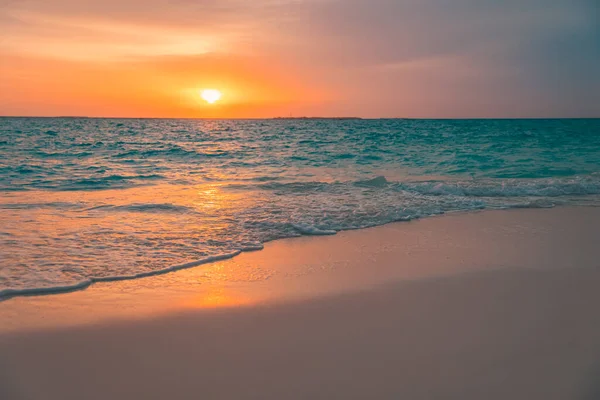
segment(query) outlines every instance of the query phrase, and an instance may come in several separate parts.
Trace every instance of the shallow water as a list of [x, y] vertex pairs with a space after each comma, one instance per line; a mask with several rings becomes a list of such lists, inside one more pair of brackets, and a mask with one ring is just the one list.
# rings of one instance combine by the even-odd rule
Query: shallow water
[[95, 280], [133, 278], [261, 247], [265, 241], [304, 234], [325, 234], [455, 211], [513, 207], [551, 207], [558, 204], [600, 205], [600, 120], [180, 120], [41, 118], [0, 118], [0, 296], [70, 286], [83, 287]]

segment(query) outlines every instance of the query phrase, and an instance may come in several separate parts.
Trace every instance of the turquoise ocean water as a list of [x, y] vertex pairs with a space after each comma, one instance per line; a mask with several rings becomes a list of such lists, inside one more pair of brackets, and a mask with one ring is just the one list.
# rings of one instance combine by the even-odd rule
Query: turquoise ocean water
[[135, 278], [232, 256], [242, 251], [260, 249], [265, 241], [294, 236], [326, 234], [457, 211], [519, 207], [552, 207], [558, 205], [600, 205], [600, 120], [336, 120], [330, 119], [226, 120], [39, 118], [0, 118], [0, 297], [84, 287], [95, 281]]

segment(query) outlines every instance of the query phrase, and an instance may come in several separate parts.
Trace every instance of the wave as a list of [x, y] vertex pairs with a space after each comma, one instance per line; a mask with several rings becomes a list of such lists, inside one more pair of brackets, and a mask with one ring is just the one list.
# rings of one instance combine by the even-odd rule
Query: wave
[[135, 150], [129, 150], [113, 155], [114, 158], [141, 158], [166, 157], [170, 158], [175, 157], [186, 159], [200, 157], [198, 158], [209, 157], [224, 157], [229, 155], [229, 152], [220, 150], [221, 151], [207, 151], [201, 152], [194, 150], [188, 150], [178, 146], [174, 146], [169, 148], [163, 149]]
[[37, 173], [49, 173], [51, 169], [36, 165], [18, 165], [16, 166], [6, 166], [0, 167], [0, 173], [5, 174], [12, 173], [16, 174], [27, 175]]
[[349, 185], [361, 188], [402, 191], [432, 196], [489, 197], [551, 197], [596, 195], [600, 194], [600, 175], [596, 174], [561, 178], [499, 179], [439, 180], [415, 181], [390, 181], [384, 176], [378, 176], [371, 179], [340, 182], [309, 181], [305, 182], [279, 182], [273, 181], [265, 183], [232, 183], [226, 186], [232, 189], [264, 190], [291, 193], [330, 192], [328, 191], [350, 190]]
[[376, 177], [371, 179], [365, 180], [360, 180], [353, 183], [357, 186], [378, 188], [386, 186], [389, 183], [385, 176], [378, 176]]
[[59, 202], [47, 202], [45, 203], [8, 203], [0, 204], [0, 209], [24, 210], [35, 209], [60, 209], [65, 210], [76, 209], [80, 209], [83, 204], [81, 203]]
[[335, 230], [321, 229], [310, 225], [298, 223], [291, 224], [296, 230], [305, 235], [333, 235], [337, 233]]
[[120, 175], [115, 174], [97, 178], [88, 178], [53, 181], [34, 181], [32, 185], [34, 187], [58, 191], [70, 191], [91, 190], [114, 189], [118, 188], [121, 189], [148, 184], [147, 181], [164, 180], [165, 176], [159, 174], [137, 175]]
[[92, 156], [94, 153], [86, 151], [80, 152], [65, 151], [63, 152], [52, 152], [46, 151], [38, 150], [34, 152], [34, 155], [42, 159], [47, 158], [84, 158]]
[[97, 282], [110, 282], [130, 280], [153, 276], [160, 275], [175, 271], [194, 267], [208, 263], [232, 258], [241, 253], [242, 250], [232, 252], [208, 257], [192, 262], [176, 265], [162, 269], [127, 275], [121, 275], [102, 277], [93, 277], [73, 284], [67, 285], [47, 287], [41, 287], [18, 289], [9, 288], [0, 290], [0, 301], [11, 297], [27, 295], [53, 294], [79, 290], [84, 289]]
[[436, 196], [447, 195], [469, 197], [549, 197], [595, 195], [600, 194], [600, 177], [592, 175], [567, 178], [516, 179], [485, 179], [452, 182], [436, 181], [401, 183], [397, 183], [398, 188], [407, 191]]
[[152, 213], [197, 213], [194, 209], [189, 207], [177, 205], [169, 203], [136, 203], [132, 204], [115, 206], [117, 205], [102, 205], [86, 209], [86, 211], [102, 210], [106, 211], [129, 212]]

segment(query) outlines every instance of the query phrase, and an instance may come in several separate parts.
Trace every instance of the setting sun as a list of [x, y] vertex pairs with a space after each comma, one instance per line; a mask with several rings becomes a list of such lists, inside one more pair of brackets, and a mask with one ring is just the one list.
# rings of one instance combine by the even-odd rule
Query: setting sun
[[215, 103], [217, 101], [221, 98], [221, 93], [219, 90], [213, 89], [206, 89], [201, 91], [201, 97], [206, 101], [211, 104]]

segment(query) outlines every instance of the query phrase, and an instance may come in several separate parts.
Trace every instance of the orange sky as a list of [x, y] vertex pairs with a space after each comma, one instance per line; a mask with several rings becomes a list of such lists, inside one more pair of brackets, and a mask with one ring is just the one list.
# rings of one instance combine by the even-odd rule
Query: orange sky
[[[458, 0], [452, 9], [441, 0], [121, 0], [90, 2], [75, 0], [0, 0], [0, 115], [71, 115], [133, 117], [223, 117], [326, 116], [401, 117], [559, 116], [596, 114], [599, 83], [590, 81], [600, 56], [592, 39], [594, 25], [584, 1], [548, 3], [532, 0], [528, 10], [511, 3], [500, 9], [492, 1]], [[199, 91], [204, 88], [220, 89], [224, 97], [212, 106], [200, 99]], [[562, 34], [563, 42], [554, 40]]]
[[[203, 56], [170, 57], [104, 62], [17, 56], [9, 58], [0, 67], [0, 74], [8, 78], [3, 84], [2, 93], [19, 95], [15, 98], [3, 99], [4, 105], [15, 110], [15, 114], [57, 115], [168, 117], [269, 117], [274, 114], [285, 115], [290, 112], [287, 107], [301, 107], [305, 104], [317, 104], [328, 96], [325, 91], [302, 86], [287, 74], [281, 72], [263, 60], [253, 58], [225, 57], [210, 54]], [[211, 105], [202, 100], [199, 93], [203, 88], [218, 88], [224, 97], [218, 102]]]

